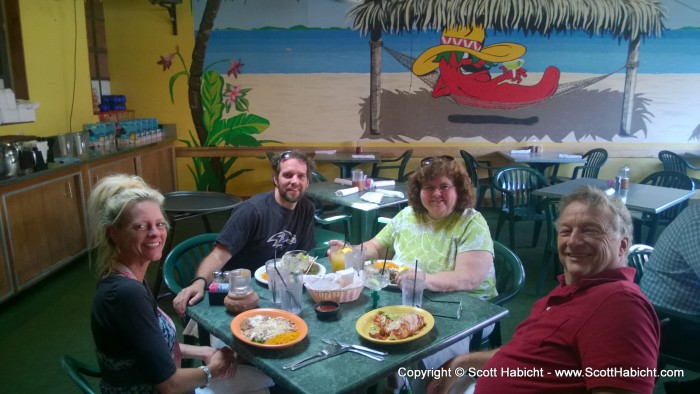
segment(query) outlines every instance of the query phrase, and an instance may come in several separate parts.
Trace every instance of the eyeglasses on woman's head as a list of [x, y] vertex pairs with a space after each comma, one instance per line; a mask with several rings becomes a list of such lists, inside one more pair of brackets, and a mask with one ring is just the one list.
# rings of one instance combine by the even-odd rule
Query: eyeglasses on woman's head
[[454, 161], [454, 157], [447, 155], [443, 155], [441, 156], [433, 156], [427, 157], [421, 160], [421, 167], [423, 167], [429, 165], [436, 160]]

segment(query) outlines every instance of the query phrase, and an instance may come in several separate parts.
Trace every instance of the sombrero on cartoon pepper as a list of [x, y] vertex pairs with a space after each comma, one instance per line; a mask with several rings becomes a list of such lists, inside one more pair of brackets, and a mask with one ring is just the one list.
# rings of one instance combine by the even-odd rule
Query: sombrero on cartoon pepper
[[520, 57], [526, 52], [526, 48], [520, 44], [510, 43], [499, 43], [483, 47], [483, 43], [485, 38], [485, 32], [483, 27], [461, 27], [459, 28], [445, 28], [442, 33], [441, 44], [430, 48], [423, 52], [414, 63], [412, 67], [413, 73], [417, 75], [423, 75], [432, 71], [438, 67], [440, 63], [434, 62], [435, 58], [441, 53], [446, 52], [465, 52], [489, 62], [497, 63], [511, 61]]

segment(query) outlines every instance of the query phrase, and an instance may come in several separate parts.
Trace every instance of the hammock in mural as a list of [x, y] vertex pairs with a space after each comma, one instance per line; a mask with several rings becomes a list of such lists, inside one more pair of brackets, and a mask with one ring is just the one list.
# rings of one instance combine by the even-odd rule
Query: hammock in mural
[[[550, 99], [583, 89], [604, 79], [624, 69], [624, 66], [619, 69], [607, 74], [571, 82], [559, 83], [555, 93], [547, 98], [528, 101], [519, 102], [519, 107], [534, 105]], [[502, 107], [502, 103], [496, 102], [488, 102], [470, 97], [452, 94], [449, 98], [459, 104], [482, 108], [497, 109], [499, 108], [506, 109]], [[403, 66], [410, 70], [416, 59], [388, 47], [384, 46], [384, 49]], [[430, 87], [434, 87], [438, 81], [439, 75], [439, 71], [433, 71], [427, 74], [416, 76]], [[508, 109], [513, 109], [518, 107], [509, 107]]]

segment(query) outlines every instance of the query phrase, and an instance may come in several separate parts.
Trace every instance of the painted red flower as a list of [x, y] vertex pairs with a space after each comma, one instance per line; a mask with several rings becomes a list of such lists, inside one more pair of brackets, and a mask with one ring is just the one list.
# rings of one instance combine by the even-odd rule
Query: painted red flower
[[241, 87], [237, 85], [229, 85], [224, 93], [224, 100], [229, 104], [234, 104], [237, 98], [239, 97], [243, 97], [243, 92], [241, 91]]
[[237, 78], [238, 74], [242, 71], [239, 70], [245, 65], [241, 62], [240, 58], [239, 60], [230, 60], [231, 64], [229, 70], [227, 71], [227, 75], [230, 76], [233, 74], [234, 78]]
[[172, 60], [176, 53], [172, 53], [168, 55], [164, 57], [165, 56], [160, 56], [160, 60], [156, 63], [163, 66], [163, 71], [167, 70], [168, 69], [172, 66]]

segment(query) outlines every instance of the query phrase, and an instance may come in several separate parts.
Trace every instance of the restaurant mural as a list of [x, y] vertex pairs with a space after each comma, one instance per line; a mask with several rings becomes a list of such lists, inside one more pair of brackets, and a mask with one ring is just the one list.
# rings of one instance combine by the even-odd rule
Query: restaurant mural
[[[189, 147], [195, 146], [212, 147], [218, 146], [257, 147], [265, 143], [280, 142], [269, 140], [258, 140], [255, 136], [264, 132], [269, 126], [269, 121], [261, 116], [249, 112], [250, 102], [246, 96], [253, 89], [243, 88], [239, 83], [224, 82], [224, 76], [207, 68], [226, 62], [229, 67], [225, 75], [235, 80], [240, 74], [244, 65], [240, 59], [217, 61], [204, 68], [201, 77], [196, 79], [200, 94], [201, 112], [200, 123], [204, 131], [201, 135], [188, 131], [190, 140], [180, 139], [179, 141]], [[253, 169], [246, 168], [230, 171], [238, 158], [233, 156], [212, 158], [206, 157], [192, 157], [192, 164], [186, 165], [194, 180], [196, 189], [221, 192], [225, 192], [227, 183], [237, 177]], [[171, 102], [176, 102], [173, 90], [174, 85], [181, 76], [189, 80], [191, 76], [191, 69], [183, 57], [177, 46], [174, 52], [162, 56], [154, 63], [162, 67], [164, 72], [170, 69], [175, 57], [183, 69], [174, 73], [169, 80], [169, 90]], [[199, 116], [199, 112], [193, 111], [193, 119]]]
[[[700, 116], [686, 109], [699, 106], [700, 65], [700, 10], [671, 0], [662, 1], [666, 9], [660, 36], [649, 34], [640, 39], [636, 54], [629, 48], [635, 48], [625, 33], [600, 29], [596, 32], [560, 29], [543, 35], [525, 26], [462, 25], [449, 29], [399, 29], [381, 33], [375, 42], [375, 32], [358, 29], [357, 13], [351, 14], [358, 1], [304, 0], [289, 2], [262, 0], [254, 2], [222, 2], [209, 39], [205, 64], [223, 58], [245, 59], [247, 72], [238, 76], [238, 83], [252, 89], [247, 96], [270, 123], [265, 137], [288, 143], [321, 142], [335, 143], [359, 140], [436, 142], [523, 141], [533, 138], [557, 142], [595, 141], [668, 143], [700, 140]], [[373, 54], [378, 42], [381, 56], [378, 80], [375, 75]], [[206, 2], [193, 2], [196, 27]], [[210, 67], [231, 83], [224, 64]]]

